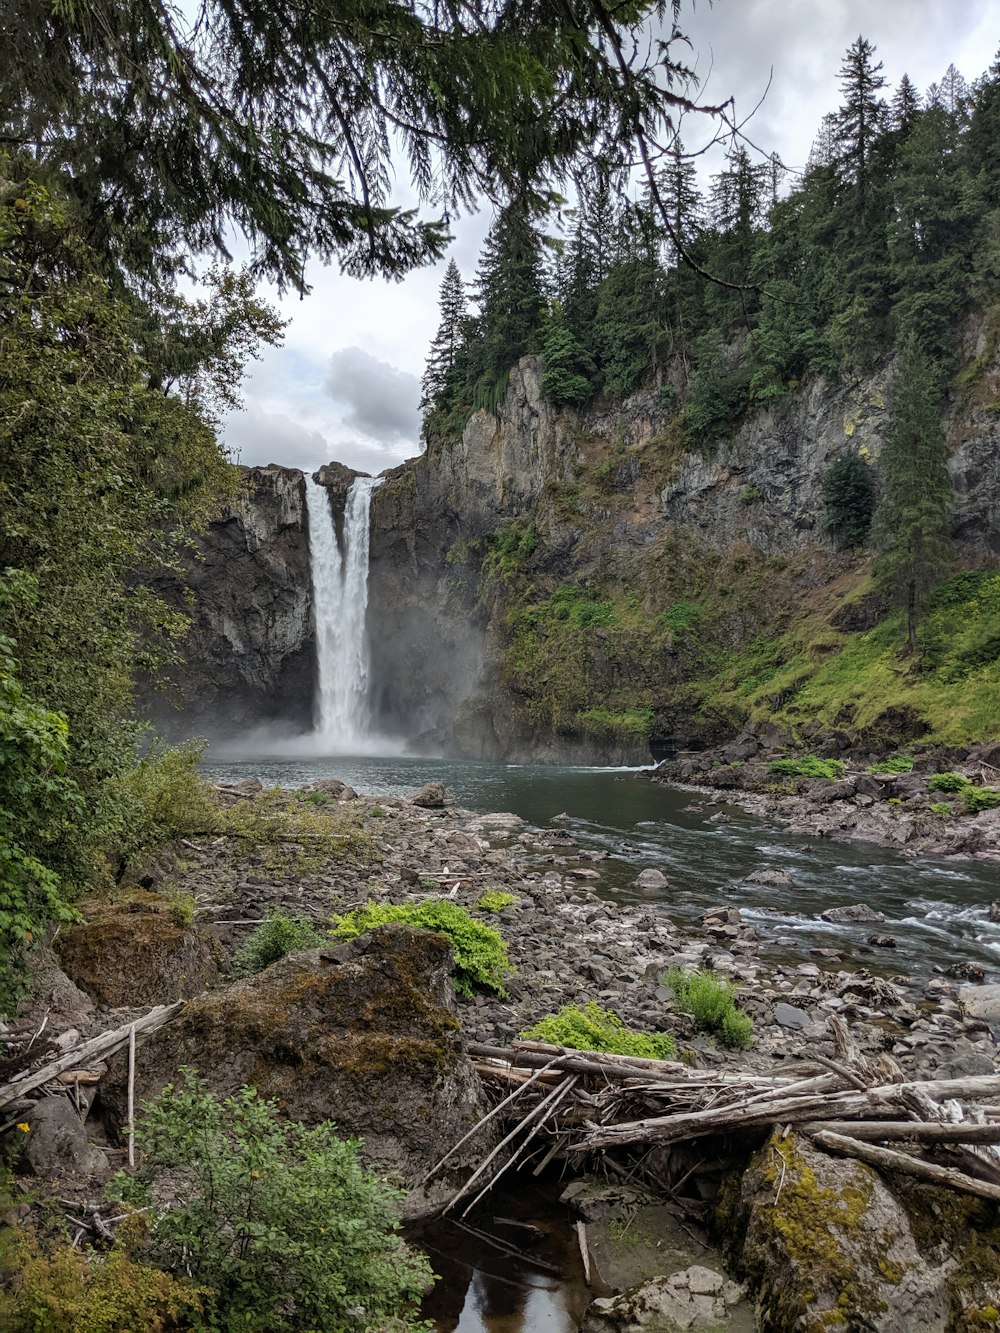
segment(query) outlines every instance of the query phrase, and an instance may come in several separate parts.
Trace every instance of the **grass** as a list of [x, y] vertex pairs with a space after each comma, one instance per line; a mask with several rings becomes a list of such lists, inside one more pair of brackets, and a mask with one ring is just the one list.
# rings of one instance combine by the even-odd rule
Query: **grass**
[[874, 774], [905, 774], [911, 772], [915, 761], [912, 755], [899, 755], [884, 759], [868, 767], [867, 772]]
[[481, 894], [476, 905], [480, 910], [492, 913], [498, 913], [507, 907], [516, 904], [518, 900], [517, 896], [507, 891], [492, 889], [488, 889]]
[[692, 1015], [700, 1028], [718, 1037], [722, 1044], [731, 1049], [740, 1050], [748, 1048], [754, 1041], [754, 1025], [752, 1019], [736, 1006], [734, 989], [729, 981], [707, 971], [687, 972], [675, 967], [667, 973], [666, 984], [672, 989], [679, 1008]]
[[835, 759], [823, 759], [811, 754], [807, 754], [797, 758], [782, 758], [769, 763], [769, 771], [775, 775], [795, 777], [799, 776], [812, 778], [839, 779], [844, 774], [844, 763]]
[[675, 1057], [676, 1047], [673, 1038], [668, 1033], [647, 1033], [628, 1028], [616, 1014], [599, 1006], [596, 1002], [590, 1001], [581, 1007], [574, 1004], [566, 1004], [554, 1015], [548, 1016], [521, 1034], [522, 1038], [575, 1049], [653, 1059], [667, 1060]]

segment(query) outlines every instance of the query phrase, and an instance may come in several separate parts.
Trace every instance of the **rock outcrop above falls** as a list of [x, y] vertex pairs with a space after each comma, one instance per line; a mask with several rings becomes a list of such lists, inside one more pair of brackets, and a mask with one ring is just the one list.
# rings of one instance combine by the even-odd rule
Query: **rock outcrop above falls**
[[[308, 535], [302, 472], [273, 465], [246, 469], [246, 495], [212, 524], [176, 579], [157, 581], [156, 590], [179, 609], [191, 612], [192, 624], [183, 646], [183, 662], [171, 669], [169, 686], [159, 690], [147, 681], [142, 693], [142, 707], [164, 733], [185, 736], [200, 732], [214, 737], [273, 722], [304, 730], [310, 726], [315, 673]], [[189, 608], [185, 589], [190, 588], [194, 600]]]

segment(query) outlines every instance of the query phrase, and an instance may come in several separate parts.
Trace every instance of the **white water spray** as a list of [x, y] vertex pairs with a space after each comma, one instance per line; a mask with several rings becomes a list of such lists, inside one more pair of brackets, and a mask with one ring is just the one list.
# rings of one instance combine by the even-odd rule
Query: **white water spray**
[[380, 478], [356, 477], [348, 492], [344, 513], [343, 548], [339, 545], [327, 490], [307, 475], [305, 480], [310, 539], [310, 560], [316, 631], [318, 676], [315, 711], [315, 735], [329, 752], [358, 753], [371, 747], [368, 683], [369, 653], [365, 628], [367, 607], [371, 494], [382, 483]]

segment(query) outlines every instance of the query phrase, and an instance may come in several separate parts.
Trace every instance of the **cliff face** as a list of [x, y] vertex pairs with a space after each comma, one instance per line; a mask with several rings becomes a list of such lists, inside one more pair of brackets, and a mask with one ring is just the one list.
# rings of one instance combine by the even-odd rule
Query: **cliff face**
[[[171, 671], [171, 685], [161, 690], [146, 689], [140, 702], [164, 734], [226, 736], [263, 723], [279, 722], [294, 730], [306, 730], [311, 722], [315, 672], [308, 537], [303, 474], [297, 470], [272, 466], [246, 469], [246, 496], [212, 525], [177, 579], [158, 582], [157, 588], [173, 605], [188, 609], [193, 621], [183, 649], [185, 661]], [[193, 600], [187, 607], [185, 586], [191, 589]]]
[[[876, 462], [888, 423], [888, 370], [850, 386], [812, 382], [775, 410], [756, 414], [710, 455], [685, 450], [677, 416], [651, 394], [638, 394], [613, 409], [557, 414], [540, 393], [540, 362], [527, 358], [513, 372], [499, 414], [475, 413], [460, 439], [395, 469], [374, 497], [370, 605], [376, 708], [388, 726], [480, 757], [625, 760], [648, 757], [648, 735], [684, 745], [691, 730], [683, 684], [693, 671], [691, 636], [655, 628], [686, 598], [711, 591], [713, 643], [734, 654], [823, 599], [823, 590], [861, 583], [864, 561], [837, 552], [825, 525], [822, 482], [833, 460], [851, 446]], [[997, 465], [1000, 356], [982, 324], [969, 325], [963, 391], [948, 407], [956, 550], [964, 564], [992, 563], [1000, 553], [1000, 470]], [[642, 632], [622, 613], [604, 630], [596, 620], [584, 649], [568, 637], [565, 653], [583, 651], [572, 667], [591, 693], [542, 711], [537, 695], [558, 692], [559, 647], [538, 658], [511, 646], [512, 625], [524, 600], [520, 577], [533, 587], [529, 602], [566, 583], [617, 597], [644, 618]], [[529, 529], [537, 545], [517, 569], [490, 556], [500, 534]], [[702, 736], [716, 724], [703, 708], [695, 730]], [[849, 612], [864, 629], [868, 611]], [[642, 726], [650, 705], [658, 721]]]

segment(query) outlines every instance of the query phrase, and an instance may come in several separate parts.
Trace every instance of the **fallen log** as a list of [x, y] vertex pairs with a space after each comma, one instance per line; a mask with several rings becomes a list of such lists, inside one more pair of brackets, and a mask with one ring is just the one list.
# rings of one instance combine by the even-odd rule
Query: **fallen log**
[[810, 1136], [815, 1143], [831, 1152], [858, 1159], [884, 1171], [904, 1173], [932, 1183], [994, 1201], [1000, 1201], [1000, 1186], [968, 1175], [962, 1172], [927, 1161], [893, 1149], [889, 1149], [829, 1131], [822, 1131]]
[[170, 1005], [157, 1006], [141, 1018], [79, 1044], [54, 1061], [49, 1062], [36, 1069], [25, 1071], [0, 1087], [0, 1110], [70, 1070], [85, 1067], [115, 1053], [128, 1044], [131, 1029], [138, 1035], [151, 1033], [173, 1020], [185, 1005], [183, 1000]]
[[867, 1142], [899, 1142], [912, 1141], [930, 1144], [1000, 1144], [1000, 1123], [982, 1124], [971, 1122], [949, 1123], [929, 1123], [918, 1121], [839, 1120], [811, 1122], [807, 1131], [811, 1137], [827, 1132]]

